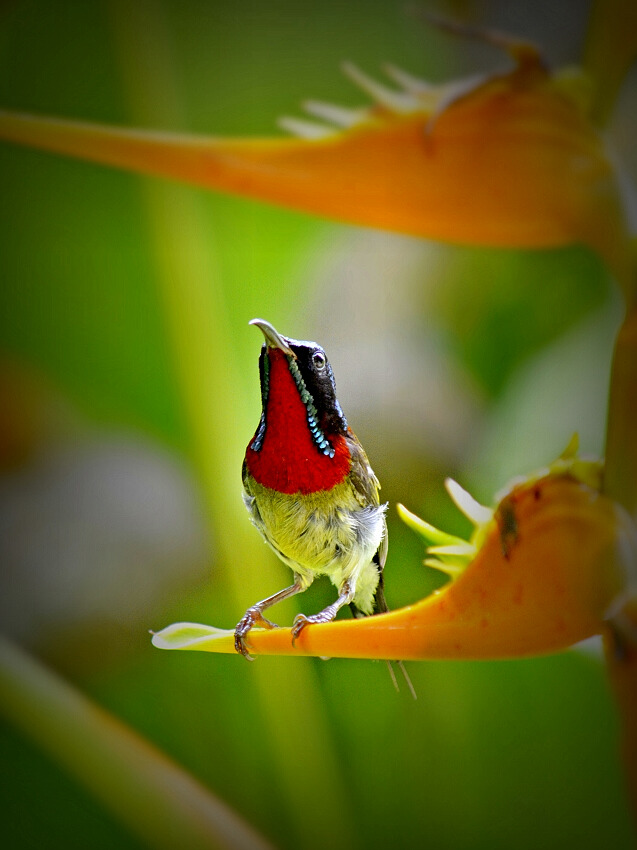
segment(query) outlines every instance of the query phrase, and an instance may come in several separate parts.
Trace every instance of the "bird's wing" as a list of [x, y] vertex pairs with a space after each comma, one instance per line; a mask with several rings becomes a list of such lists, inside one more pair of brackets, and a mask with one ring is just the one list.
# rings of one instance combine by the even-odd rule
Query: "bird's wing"
[[369, 463], [366, 453], [357, 438], [350, 430], [346, 437], [347, 444], [350, 452], [351, 460], [350, 478], [358, 499], [362, 507], [380, 504], [379, 494], [380, 484]]
[[[354, 434], [350, 430], [346, 438], [351, 456], [352, 464], [350, 472], [350, 478], [358, 499], [362, 507], [379, 506], [381, 502], [379, 496], [380, 484], [370, 465], [366, 454], [360, 443]], [[387, 557], [388, 549], [388, 538], [386, 522], [383, 517], [383, 535], [377, 551], [373, 559], [377, 566], [379, 574], [379, 582], [374, 601], [375, 613], [381, 613], [389, 610], [384, 595], [384, 588], [383, 571]], [[355, 616], [361, 615], [356, 608], [351, 606]]]

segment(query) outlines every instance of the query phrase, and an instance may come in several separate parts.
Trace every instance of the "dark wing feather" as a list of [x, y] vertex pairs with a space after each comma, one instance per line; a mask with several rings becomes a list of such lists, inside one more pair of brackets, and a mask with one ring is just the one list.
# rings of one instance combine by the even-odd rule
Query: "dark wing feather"
[[[350, 478], [358, 499], [362, 507], [380, 504], [379, 492], [380, 484], [370, 465], [366, 454], [362, 446], [352, 431], [349, 428], [346, 438], [352, 461], [350, 472]], [[382, 613], [389, 610], [385, 599], [383, 570], [385, 565], [388, 549], [388, 542], [387, 527], [385, 522], [383, 537], [374, 558], [379, 574], [379, 582], [375, 596], [374, 613]], [[352, 602], [350, 607], [354, 616], [359, 617], [364, 616]]]
[[370, 465], [365, 451], [352, 431], [349, 428], [345, 438], [347, 443], [351, 458], [350, 478], [358, 499], [362, 507], [380, 504], [379, 495], [380, 485]]

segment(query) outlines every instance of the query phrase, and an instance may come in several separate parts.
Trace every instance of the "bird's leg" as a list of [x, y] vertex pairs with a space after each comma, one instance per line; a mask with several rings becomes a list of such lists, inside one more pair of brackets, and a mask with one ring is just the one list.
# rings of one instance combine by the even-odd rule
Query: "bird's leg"
[[293, 623], [292, 632], [292, 643], [294, 644], [300, 633], [308, 624], [329, 622], [333, 620], [340, 609], [345, 605], [350, 603], [353, 599], [355, 590], [348, 580], [341, 586], [339, 595], [335, 602], [328, 606], [322, 611], [316, 614], [308, 616], [301, 613], [296, 616]]
[[245, 637], [253, 626], [259, 625], [268, 629], [277, 628], [275, 624], [263, 617], [263, 611], [279, 602], [292, 596], [306, 589], [308, 584], [302, 580], [300, 576], [295, 575], [295, 581], [293, 585], [280, 591], [250, 607], [246, 612], [235, 628], [235, 650], [249, 660], [253, 660], [249, 653], [245, 644]]

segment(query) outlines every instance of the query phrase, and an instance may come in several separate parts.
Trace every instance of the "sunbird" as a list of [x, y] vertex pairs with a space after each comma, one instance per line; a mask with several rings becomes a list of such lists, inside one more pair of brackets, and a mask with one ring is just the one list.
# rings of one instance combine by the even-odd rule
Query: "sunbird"
[[292, 625], [293, 642], [309, 624], [330, 622], [341, 608], [349, 603], [355, 618], [388, 611], [384, 593], [383, 571], [388, 549], [386, 515], [387, 505], [379, 502], [380, 485], [361, 444], [349, 426], [337, 399], [334, 374], [323, 347], [314, 342], [283, 337], [268, 321], [255, 318], [249, 323], [259, 328], [265, 337], [259, 359], [262, 411], [257, 429], [247, 447], [242, 469], [243, 498], [251, 520], [269, 546], [293, 572], [293, 584], [250, 607], [235, 628], [235, 650], [251, 660], [245, 639], [254, 625], [272, 629], [276, 625], [264, 617], [264, 611], [281, 601], [307, 589], [317, 576], [327, 575], [338, 591], [337, 600], [315, 615], [298, 614]]

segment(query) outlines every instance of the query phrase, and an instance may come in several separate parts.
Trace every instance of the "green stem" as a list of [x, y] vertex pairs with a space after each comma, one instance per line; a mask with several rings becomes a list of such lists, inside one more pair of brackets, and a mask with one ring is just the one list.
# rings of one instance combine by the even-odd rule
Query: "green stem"
[[92, 702], [30, 656], [0, 637], [0, 711], [68, 771], [123, 823], [149, 846], [171, 850], [177, 847], [236, 850], [267, 850], [272, 847], [224, 803], [213, 795], [194, 778], [126, 725]]
[[633, 304], [629, 310], [620, 329], [616, 342], [611, 375], [611, 380], [607, 434], [604, 491], [623, 505], [633, 517], [637, 517], [637, 305]]
[[[236, 365], [236, 336], [228, 319], [223, 283], [215, 264], [212, 242], [196, 191], [159, 180], [147, 180], [143, 185], [157, 280], [183, 404], [188, 420], [193, 455], [201, 482], [215, 544], [216, 570], [221, 570], [237, 618], [263, 594], [257, 589], [259, 564], [267, 562], [267, 550], [251, 526], [240, 502], [240, 472], [245, 446], [256, 423], [247, 419], [248, 384]], [[255, 713], [263, 718], [268, 734], [255, 753], [255, 760], [271, 761], [298, 844], [307, 843], [310, 834], [313, 846], [351, 847], [356, 845], [346, 804], [347, 795], [312, 661], [265, 666], [257, 661], [249, 670], [255, 687]], [[175, 84], [168, 23], [161, 2], [147, 0], [133, 4], [118, 0], [109, 5], [133, 121], [163, 126], [185, 125]], [[303, 741], [305, 767], [300, 777], [298, 741]], [[320, 799], [320, 806], [307, 804]], [[247, 663], [238, 657], [237, 665]]]
[[609, 120], [621, 86], [632, 63], [637, 55], [637, 5], [634, 0], [594, 0], [590, 18], [584, 60], [584, 65], [596, 87], [594, 95], [593, 116], [596, 122], [603, 127]]
[[[637, 522], [637, 299], [633, 298], [628, 305], [627, 312], [616, 341], [611, 373], [604, 481], [604, 489], [607, 494], [625, 507], [633, 519]], [[637, 825], [637, 640], [637, 607], [633, 596], [637, 572], [637, 564], [632, 564], [632, 574], [626, 577], [627, 592], [624, 605], [617, 615], [617, 619], [611, 622], [605, 641], [605, 651], [608, 675], [618, 708], [622, 735], [621, 746], [633, 816]]]
[[[620, 262], [618, 276], [626, 297], [627, 311], [616, 341], [611, 372], [605, 460], [604, 489], [609, 496], [624, 506], [633, 518], [637, 518], [637, 274], [636, 253], [624, 252], [626, 263]], [[585, 66], [596, 86], [592, 117], [601, 127], [608, 122], [627, 71], [637, 54], [637, 4], [632, 0], [595, 0], [590, 18], [585, 58]], [[627, 593], [626, 604], [621, 612], [622, 628], [613, 622], [605, 639], [605, 648], [608, 676], [618, 707], [622, 732], [622, 749], [633, 816], [637, 820], [637, 649], [634, 637], [637, 626], [634, 602]], [[632, 622], [632, 627], [623, 628]]]

